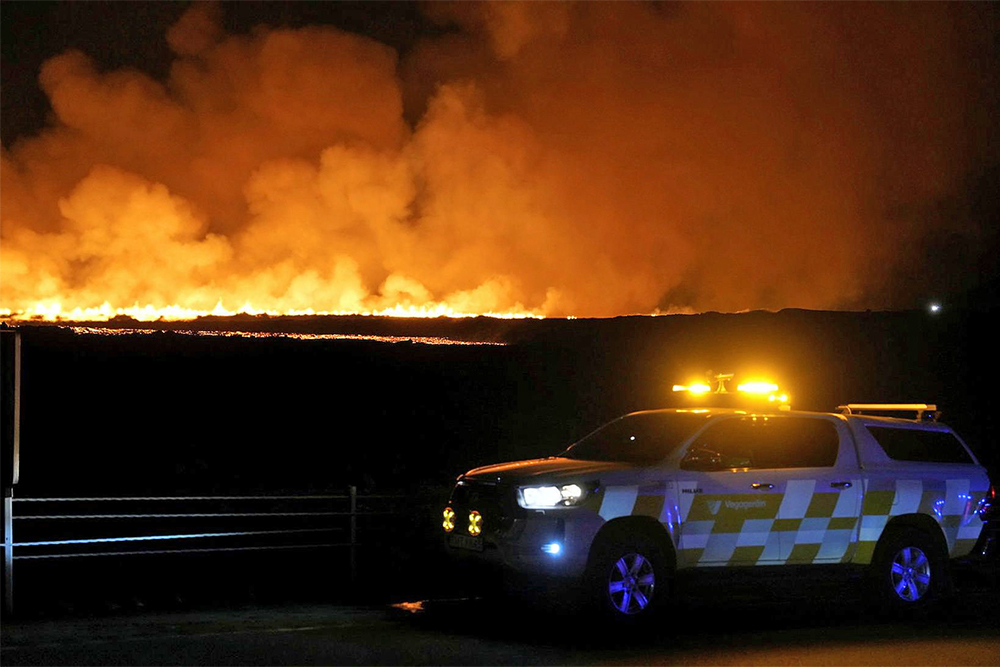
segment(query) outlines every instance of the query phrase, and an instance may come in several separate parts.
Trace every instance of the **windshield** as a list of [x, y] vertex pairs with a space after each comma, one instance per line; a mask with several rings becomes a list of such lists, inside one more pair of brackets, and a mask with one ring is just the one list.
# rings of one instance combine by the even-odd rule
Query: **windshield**
[[709, 414], [647, 412], [628, 415], [608, 423], [588, 435], [564, 451], [561, 456], [578, 460], [607, 461], [652, 464], [661, 461], [704, 424]]

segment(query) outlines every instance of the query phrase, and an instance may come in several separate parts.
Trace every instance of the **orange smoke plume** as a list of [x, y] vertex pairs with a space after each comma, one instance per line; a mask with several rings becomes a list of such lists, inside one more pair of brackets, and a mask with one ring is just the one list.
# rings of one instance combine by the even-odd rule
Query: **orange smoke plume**
[[424, 39], [404, 55], [371, 38], [329, 27], [267, 28], [229, 36], [219, 27], [223, 6], [195, 2], [165, 36], [176, 57], [165, 81], [135, 70], [100, 71], [86, 54], [72, 50], [46, 61], [38, 79], [53, 108], [53, 120], [39, 135], [21, 139], [0, 154], [0, 315], [78, 319], [189, 317], [208, 312], [566, 315], [582, 316], [790, 307], [827, 308], [895, 306], [901, 297], [885, 288], [914, 245], [945, 221], [920, 215], [921, 206], [953, 197], [968, 173], [989, 159], [971, 138], [996, 134], [990, 117], [976, 103], [996, 83], [995, 70], [977, 71], [967, 58], [990, 37], [978, 28], [976, 6], [487, 3], [431, 4], [426, 11], [447, 30]]

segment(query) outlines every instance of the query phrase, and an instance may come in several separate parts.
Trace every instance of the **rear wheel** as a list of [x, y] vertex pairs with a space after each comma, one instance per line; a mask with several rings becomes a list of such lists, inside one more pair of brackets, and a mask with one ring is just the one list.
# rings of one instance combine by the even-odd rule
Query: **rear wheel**
[[872, 563], [872, 574], [878, 596], [883, 605], [900, 612], [924, 612], [943, 598], [947, 588], [947, 568], [945, 555], [937, 544], [924, 532], [911, 528], [903, 528], [886, 535], [880, 544]]

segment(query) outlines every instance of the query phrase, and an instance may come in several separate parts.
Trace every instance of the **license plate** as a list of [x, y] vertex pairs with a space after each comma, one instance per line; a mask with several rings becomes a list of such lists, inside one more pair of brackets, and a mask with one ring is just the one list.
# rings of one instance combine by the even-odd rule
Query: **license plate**
[[482, 537], [476, 537], [458, 534], [454, 534], [449, 537], [449, 542], [450, 546], [458, 548], [476, 551], [483, 551], [483, 541]]

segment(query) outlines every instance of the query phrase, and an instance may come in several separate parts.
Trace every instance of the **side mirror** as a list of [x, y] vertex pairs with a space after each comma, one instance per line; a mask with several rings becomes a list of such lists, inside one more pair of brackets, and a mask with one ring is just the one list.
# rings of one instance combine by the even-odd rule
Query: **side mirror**
[[722, 454], [703, 447], [699, 447], [689, 450], [680, 463], [680, 469], [698, 471], [712, 471], [719, 470], [723, 468]]

